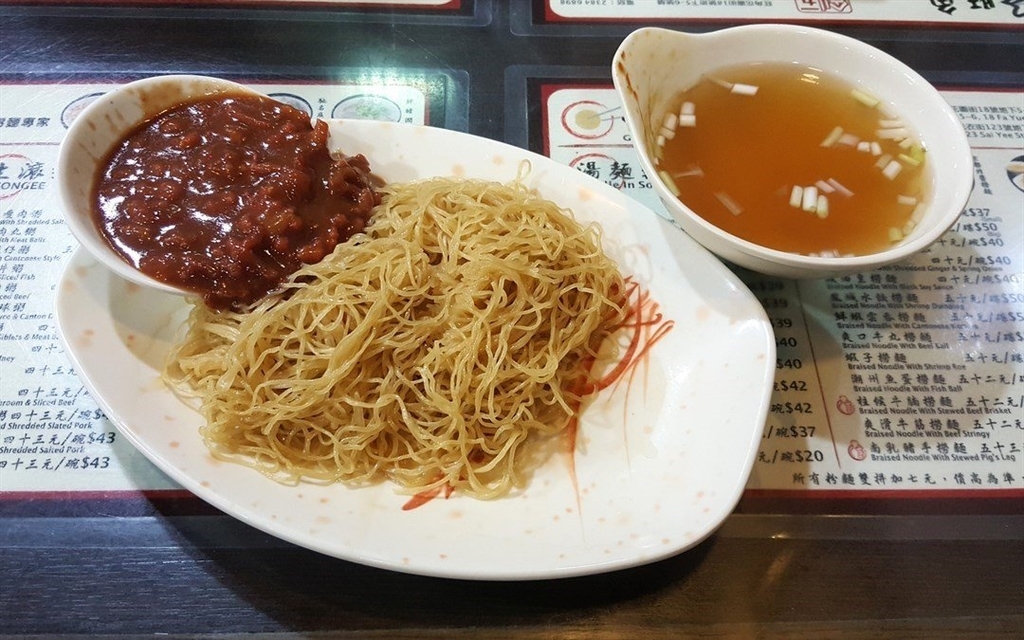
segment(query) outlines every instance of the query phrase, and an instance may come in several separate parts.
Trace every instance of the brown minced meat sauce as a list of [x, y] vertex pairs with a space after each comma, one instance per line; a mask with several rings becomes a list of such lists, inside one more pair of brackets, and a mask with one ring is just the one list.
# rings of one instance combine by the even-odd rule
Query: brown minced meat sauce
[[176, 106], [143, 123], [115, 148], [97, 180], [93, 201], [95, 221], [108, 241], [127, 261], [159, 281], [195, 292], [213, 309], [243, 308], [276, 289], [303, 264], [314, 264], [333, 251], [336, 245], [364, 229], [374, 207], [381, 202], [365, 156], [334, 158], [327, 150], [328, 127], [324, 121], [311, 122], [307, 113], [258, 94], [208, 97]]

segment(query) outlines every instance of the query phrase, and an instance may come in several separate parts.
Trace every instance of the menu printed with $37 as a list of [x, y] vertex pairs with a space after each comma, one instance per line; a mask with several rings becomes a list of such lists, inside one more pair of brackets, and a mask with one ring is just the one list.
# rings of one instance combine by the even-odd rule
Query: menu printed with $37
[[[768, 311], [776, 336], [778, 356], [770, 411], [748, 489], [785, 490], [1023, 490], [1024, 484], [1024, 221], [1024, 95], [1017, 93], [958, 91], [943, 94], [962, 119], [974, 151], [976, 188], [959, 222], [931, 248], [907, 262], [868, 273], [822, 281], [792, 281], [747, 273], [741, 275]], [[544, 130], [548, 155], [623, 190], [661, 214], [666, 215], [636, 157], [613, 89], [547, 86], [544, 93], [546, 120]]]
[[[939, 243], [910, 262], [871, 273], [820, 282], [799, 282], [743, 275], [772, 318], [778, 344], [775, 392], [749, 488], [811, 490], [947, 489], [1020, 490], [1024, 482], [1024, 312], [1024, 225], [1019, 214], [1024, 200], [1024, 112], [1020, 93], [953, 92], [945, 95], [962, 118], [975, 150], [977, 187], [964, 217]], [[46, 91], [11, 84], [4, 93], [25, 94], [4, 104], [18, 105], [18, 112], [0, 114], [0, 345], [0, 491], [144, 490], [176, 487], [128, 445], [104, 417], [71, 370], [56, 339], [52, 305], [55, 283], [75, 244], [60, 217], [53, 179], [57, 149], [68, 122], [103, 86], [54, 85]], [[547, 120], [544, 124], [550, 156], [617, 187], [666, 216], [637, 162], [612, 89], [554, 88], [545, 93]], [[262, 87], [320, 116], [391, 118], [421, 123], [426, 101], [417, 89], [396, 86], [389, 95], [370, 96], [354, 87]]]

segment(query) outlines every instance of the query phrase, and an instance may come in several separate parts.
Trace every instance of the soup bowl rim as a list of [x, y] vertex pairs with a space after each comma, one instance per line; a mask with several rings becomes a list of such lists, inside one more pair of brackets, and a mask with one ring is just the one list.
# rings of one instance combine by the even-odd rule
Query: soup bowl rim
[[[904, 260], [931, 245], [953, 225], [966, 205], [973, 186], [973, 158], [962, 123], [936, 88], [902, 61], [858, 39], [818, 28], [783, 24], [741, 25], [703, 33], [690, 33], [657, 27], [643, 27], [632, 32], [621, 43], [612, 61], [612, 81], [623, 105], [624, 117], [642, 166], [664, 206], [683, 230], [718, 256], [741, 266], [772, 275], [815, 278], [864, 271]], [[949, 195], [943, 203], [930, 198], [921, 223], [905, 240], [877, 252], [862, 255], [831, 257], [806, 255], [768, 247], [734, 235], [705, 220], [676, 197], [658, 177], [649, 139], [660, 118], [642, 109], [640, 90], [652, 95], [658, 87], [636, 87], [643, 82], [643, 61], [634, 59], [653, 50], [660, 57], [684, 66], [689, 58], [699, 58], [703, 65], [696, 69], [702, 72], [731, 65], [719, 63], [723, 51], [740, 64], [788, 60], [838, 75], [858, 87], [871, 87], [870, 72], [882, 69], [894, 79], [886, 81], [901, 90], [901, 96], [876, 95], [894, 106], [900, 117], [911, 116], [912, 126], [925, 123], [929, 153], [940, 139], [945, 147], [940, 155], [954, 160], [953, 164], [926, 162], [927, 177], [934, 187], [941, 182], [942, 193]], [[831, 67], [842, 58], [847, 69], [861, 61], [865, 63], [857, 73], [832, 71]], [[923, 127], [911, 126], [916, 134]], [[810, 60], [810, 51], [819, 58]]]

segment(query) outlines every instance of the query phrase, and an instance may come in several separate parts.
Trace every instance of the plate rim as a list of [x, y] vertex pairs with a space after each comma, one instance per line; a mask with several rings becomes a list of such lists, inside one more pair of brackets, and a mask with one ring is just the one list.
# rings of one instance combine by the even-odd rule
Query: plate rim
[[[235, 500], [213, 489], [202, 486], [198, 480], [179, 468], [144, 441], [137, 432], [98, 389], [65, 329], [67, 296], [64, 285], [75, 265], [91, 258], [83, 247], [77, 248], [63, 270], [55, 293], [55, 322], [60, 340], [87, 390], [122, 435], [145, 457], [178, 484], [226, 514], [270, 535], [304, 548], [347, 561], [383, 569], [425, 576], [461, 579], [495, 581], [545, 580], [596, 574], [649, 564], [677, 555], [699, 544], [710, 536], [732, 512], [741, 497], [755, 460], [758, 442], [767, 417], [774, 374], [772, 367], [775, 357], [774, 334], [765, 311], [748, 287], [712, 254], [644, 205], [606, 184], [576, 171], [545, 156], [501, 142], [461, 132], [420, 125], [347, 120], [327, 120], [331, 126], [369, 130], [381, 126], [399, 128], [400, 135], [427, 135], [445, 138], [451, 136], [493, 151], [521, 157], [539, 167], [572, 176], [581, 184], [626, 211], [631, 218], [644, 214], [656, 219], [659, 231], [679, 234], [698, 259], [750, 306], [755, 315], [745, 319], [756, 323], [764, 335], [765, 365], [757, 377], [762, 381], [761, 397], [756, 401], [758, 420], [750, 428], [750, 444], [740, 467], [740, 475], [728, 497], [719, 501], [722, 517], [707, 522], [705, 528], [684, 543], [644, 555], [636, 554], [606, 562], [593, 562], [555, 567], [545, 571], [484, 568], [465, 568], [410, 565], [359, 553], [359, 549], [325, 545], [272, 524], [265, 517], [258, 519]], [[112, 273], [96, 262], [96, 267], [112, 277]], [[543, 196], [558, 201], [553, 193]]]

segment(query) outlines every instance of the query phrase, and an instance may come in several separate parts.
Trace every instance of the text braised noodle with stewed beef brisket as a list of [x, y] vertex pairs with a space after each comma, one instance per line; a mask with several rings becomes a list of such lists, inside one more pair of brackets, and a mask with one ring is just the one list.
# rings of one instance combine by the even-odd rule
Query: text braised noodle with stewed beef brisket
[[176, 106], [146, 121], [114, 149], [96, 184], [93, 213], [104, 236], [124, 258], [155, 279], [197, 293], [213, 308], [241, 308], [262, 298], [303, 265], [318, 262], [339, 243], [363, 230], [380, 197], [373, 187], [369, 164], [364, 156], [333, 158], [327, 149], [328, 126], [322, 121], [312, 122], [306, 113], [263, 96], [243, 94], [209, 97]]

